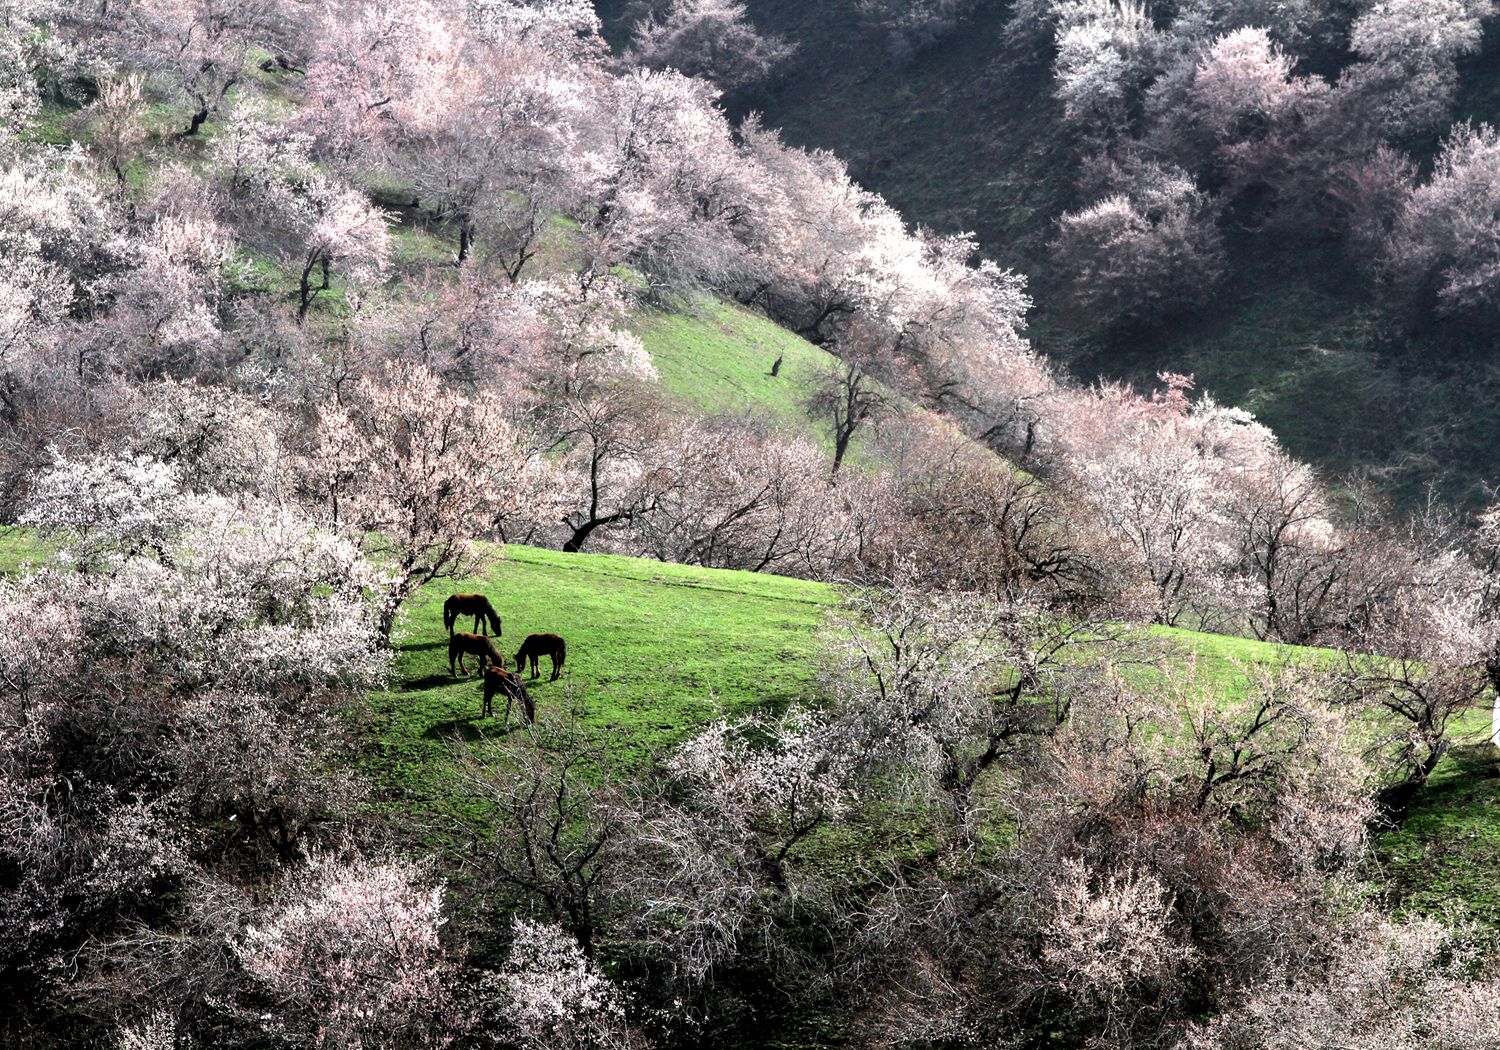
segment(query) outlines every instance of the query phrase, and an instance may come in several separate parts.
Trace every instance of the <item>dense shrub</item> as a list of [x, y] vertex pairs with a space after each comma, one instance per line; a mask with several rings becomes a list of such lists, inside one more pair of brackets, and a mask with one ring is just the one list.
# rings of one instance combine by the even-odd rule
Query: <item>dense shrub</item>
[[1154, 323], [1207, 304], [1224, 272], [1224, 249], [1214, 224], [1215, 202], [1183, 171], [1145, 163], [1129, 173], [1125, 186], [1086, 208], [1062, 216], [1054, 249], [1054, 265], [1066, 276], [1076, 303], [1101, 325]]

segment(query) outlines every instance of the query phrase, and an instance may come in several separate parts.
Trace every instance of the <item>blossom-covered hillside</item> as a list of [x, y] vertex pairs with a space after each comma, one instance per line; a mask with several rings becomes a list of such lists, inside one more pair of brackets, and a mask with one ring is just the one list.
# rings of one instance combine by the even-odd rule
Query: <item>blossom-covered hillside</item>
[[[974, 235], [916, 225], [828, 153], [794, 148], [744, 105], [797, 61], [798, 40], [767, 33], [735, 2], [686, 0], [638, 9], [624, 38], [582, 0], [109, 0], [0, 0], [0, 931], [0, 1042], [19, 1047], [634, 1047], [803, 1045], [1229, 1048], [1280, 1038], [1443, 1048], [1495, 1043], [1499, 981], [1473, 876], [1484, 846], [1426, 853], [1483, 809], [1487, 718], [1500, 677], [1500, 511], [1396, 513], [1379, 484], [1336, 481], [1288, 451], [1272, 427], [1171, 368], [1129, 385], [1058, 368], [1043, 352], [1061, 292], [1000, 265]], [[1354, 18], [1361, 74], [1334, 89], [1288, 59], [1292, 45], [1224, 13], [1064, 7], [1016, 23], [1065, 42], [1066, 123], [1114, 145], [1091, 170], [1101, 192], [1057, 227], [1077, 310], [1105, 329], [1176, 315], [1233, 264], [1227, 222], [1313, 222], [1323, 175], [1280, 166], [1351, 98], [1400, 129], [1438, 110], [1483, 11], [1451, 12], [1447, 50], [1392, 88], [1403, 53], [1365, 39], [1407, 16], [1386, 4]], [[1369, 243], [1408, 245], [1404, 288], [1445, 316], [1484, 324], [1483, 212], [1493, 132], [1451, 134], [1432, 177], [1414, 182], [1395, 148], [1354, 137], [1338, 158], [1373, 160], [1339, 207], [1367, 208]], [[954, 6], [877, 3], [860, 14], [892, 33]], [[1436, 898], [1412, 891], [1426, 872], [1454, 889]]]

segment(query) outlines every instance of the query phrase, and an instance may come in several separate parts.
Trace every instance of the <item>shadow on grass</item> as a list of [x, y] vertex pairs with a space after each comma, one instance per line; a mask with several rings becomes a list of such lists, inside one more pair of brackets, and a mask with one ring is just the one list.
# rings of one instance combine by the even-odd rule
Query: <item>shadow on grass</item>
[[461, 684], [467, 681], [477, 683], [481, 680], [474, 675], [454, 677], [446, 673], [433, 673], [418, 678], [406, 679], [402, 680], [401, 687], [404, 691], [421, 691], [451, 685]]
[[397, 647], [400, 652], [416, 652], [445, 649], [448, 643], [446, 639], [438, 641], [422, 642], [409, 642], [401, 644]]
[[1495, 815], [1500, 811], [1500, 755], [1488, 744], [1454, 747], [1424, 788], [1415, 794], [1405, 823], [1376, 840], [1388, 877], [1388, 892], [1395, 906], [1426, 914], [1447, 914], [1455, 908], [1469, 919], [1493, 928], [1500, 928], [1500, 895], [1496, 892], [1493, 874], [1500, 859], [1500, 836]]
[[[424, 738], [439, 740], [459, 740], [469, 742], [505, 738], [524, 724], [514, 719], [508, 728], [499, 718], [482, 718], [477, 712], [471, 716], [456, 718], [434, 724], [423, 733]], [[476, 699], [476, 708], [480, 705]]]

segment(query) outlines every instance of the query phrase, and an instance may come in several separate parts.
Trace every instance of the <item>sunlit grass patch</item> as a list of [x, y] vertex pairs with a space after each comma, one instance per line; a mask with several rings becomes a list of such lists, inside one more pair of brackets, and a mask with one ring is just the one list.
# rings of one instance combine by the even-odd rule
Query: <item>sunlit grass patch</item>
[[540, 714], [556, 714], [570, 705], [577, 709], [585, 737], [600, 749], [611, 774], [639, 773], [657, 755], [716, 717], [777, 709], [811, 694], [815, 675], [816, 632], [836, 598], [832, 587], [771, 575], [697, 568], [617, 556], [574, 554], [510, 545], [503, 560], [476, 580], [428, 587], [412, 605], [397, 640], [394, 688], [373, 697], [360, 720], [367, 744], [366, 767], [388, 799], [417, 804], [438, 801], [451, 786], [443, 773], [449, 746], [461, 740], [483, 749], [505, 736], [499, 720], [481, 720], [481, 686], [470, 659], [470, 677], [450, 677], [441, 609], [444, 599], [455, 590], [486, 592], [503, 618], [503, 635], [498, 641], [509, 663], [527, 633], [557, 633], [569, 643], [564, 677], [551, 683], [549, 660], [541, 660], [542, 680], [528, 684]]

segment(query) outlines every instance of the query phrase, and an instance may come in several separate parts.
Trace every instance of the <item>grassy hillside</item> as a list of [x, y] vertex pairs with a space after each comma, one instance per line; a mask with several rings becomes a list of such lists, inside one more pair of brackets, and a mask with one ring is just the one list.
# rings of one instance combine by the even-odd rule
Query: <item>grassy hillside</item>
[[[761, 315], [732, 302], [704, 297], [678, 311], [645, 310], [638, 318], [633, 329], [641, 338], [660, 375], [663, 390], [670, 399], [695, 412], [723, 416], [746, 416], [808, 438], [832, 454], [833, 444], [831, 421], [810, 413], [808, 402], [835, 361], [830, 354]], [[851, 442], [847, 462], [857, 465], [874, 463], [871, 426], [858, 431]], [[898, 397], [908, 414], [927, 411]], [[769, 374], [776, 359], [783, 361], [776, 377]]]
[[[358, 719], [371, 740], [371, 767], [394, 789], [422, 793], [423, 767], [436, 757], [446, 736], [480, 740], [500, 734], [500, 724], [480, 719], [480, 684], [472, 669], [467, 677], [449, 676], [441, 603], [453, 590], [478, 590], [491, 596], [504, 621], [500, 645], [509, 662], [527, 633], [561, 633], [570, 643], [565, 675], [555, 683], [544, 678], [532, 687], [540, 710], [574, 706], [587, 733], [609, 748], [622, 771], [647, 760], [714, 718], [780, 707], [816, 695], [817, 631], [838, 602], [838, 591], [830, 585], [768, 574], [694, 567], [624, 556], [567, 553], [513, 544], [496, 553], [489, 569], [470, 581], [429, 585], [409, 605], [398, 633], [392, 687], [376, 695]], [[1336, 650], [1302, 647], [1158, 626], [1147, 633], [1167, 666], [1192, 664], [1199, 685], [1226, 698], [1242, 694], [1258, 670], [1291, 664], [1338, 669], [1344, 657]], [[51, 545], [24, 528], [0, 529], [0, 576], [13, 575], [46, 562]], [[1476, 709], [1460, 722], [1457, 744], [1470, 745], [1486, 739], [1490, 712]]]
[[[448, 740], [495, 741], [505, 734], [499, 721], [480, 718], [481, 688], [476, 674], [453, 678], [448, 670], [441, 601], [455, 589], [488, 593], [504, 620], [501, 647], [509, 662], [526, 633], [561, 633], [570, 645], [565, 675], [557, 683], [546, 680], [549, 664], [542, 660], [543, 678], [532, 687], [539, 711], [574, 709], [587, 736], [603, 748], [615, 771], [628, 774], [717, 717], [778, 709], [792, 701], [816, 701], [817, 632], [839, 599], [830, 585], [763, 574], [700, 568], [614, 555], [571, 554], [510, 544], [488, 572], [469, 582], [428, 586], [410, 606], [398, 639], [392, 688], [373, 697], [359, 720], [370, 744], [368, 768], [392, 796], [423, 802], [439, 793]], [[1259, 670], [1292, 664], [1338, 668], [1343, 658], [1336, 650], [1305, 648], [1177, 629], [1155, 628], [1148, 633], [1167, 665], [1191, 666], [1200, 689], [1227, 697], [1242, 695]], [[1459, 728], [1465, 743], [1484, 738], [1489, 712], [1475, 711]]]
[[[556, 683], [543, 679], [532, 688], [540, 709], [577, 702], [585, 731], [609, 747], [623, 767], [643, 761], [715, 717], [777, 708], [814, 694], [817, 641], [813, 636], [839, 599], [830, 585], [766, 574], [702, 568], [615, 555], [573, 554], [509, 544], [487, 573], [461, 584], [428, 586], [409, 607], [398, 637], [394, 688], [374, 698], [366, 726], [397, 776], [447, 732], [476, 740], [500, 731], [499, 724], [481, 720], [478, 676], [454, 678], [449, 674], [441, 605], [454, 588], [488, 593], [503, 618], [501, 646], [509, 661], [526, 633], [561, 633], [570, 643], [565, 676]], [[1169, 659], [1196, 662], [1200, 682], [1229, 696], [1242, 692], [1256, 668], [1337, 660], [1338, 653], [1161, 627], [1150, 632]]]
[[0, 576], [14, 575], [44, 563], [50, 555], [50, 545], [29, 531], [15, 526], [0, 526]]
[[[530, 687], [540, 713], [573, 707], [584, 731], [621, 773], [637, 767], [715, 717], [777, 707], [810, 694], [815, 672], [816, 630], [837, 598], [825, 585], [762, 574], [694, 568], [637, 558], [564, 553], [512, 545], [490, 571], [460, 588], [488, 593], [503, 618], [501, 646], [509, 661], [527, 633], [558, 633], [568, 641], [568, 655], [563, 678], [548, 682], [549, 661], [542, 659], [543, 679]], [[392, 690], [374, 696], [359, 720], [369, 742], [368, 769], [390, 797], [419, 803], [434, 801], [441, 792], [447, 742], [455, 738], [476, 742], [499, 739], [504, 732], [499, 720], [481, 720], [481, 688], [470, 659], [470, 678], [450, 677], [440, 606], [453, 587], [432, 585], [413, 602], [399, 637]]]
[[[804, 435], [831, 452], [833, 443], [831, 425], [811, 414], [806, 405], [832, 361], [830, 354], [739, 304], [711, 298], [703, 298], [677, 311], [647, 310], [638, 317], [634, 326], [658, 371], [666, 397], [693, 412], [724, 416], [749, 416], [775, 427]], [[865, 434], [856, 434], [852, 450], [856, 459]], [[783, 361], [776, 377], [769, 373], [778, 357]]]
[[[702, 412], [720, 415], [752, 414], [786, 426], [800, 428], [809, 425], [805, 404], [831, 360], [830, 355], [767, 319], [733, 303], [704, 298], [682, 312], [653, 311], [643, 314], [634, 328], [648, 349], [668, 395]], [[778, 356], [784, 360], [777, 376], [769, 375]]]
[[[509, 545], [501, 562], [462, 589], [482, 590], [493, 598], [504, 619], [502, 645], [508, 661], [526, 632], [559, 632], [570, 642], [566, 674], [558, 682], [543, 680], [530, 686], [540, 712], [571, 707], [615, 774], [629, 775], [715, 717], [777, 709], [792, 701], [816, 699], [817, 631], [838, 599], [828, 585], [758, 574], [694, 568], [627, 557], [575, 554]], [[1454, 726], [1455, 751], [1442, 764], [1403, 826], [1376, 839], [1380, 870], [1371, 873], [1396, 905], [1435, 915], [1456, 910], [1500, 929], [1500, 887], [1493, 875], [1500, 856], [1500, 761], [1487, 743], [1489, 711], [1476, 709]], [[393, 688], [372, 698], [359, 720], [366, 744], [365, 769], [376, 781], [384, 801], [421, 822], [449, 810], [457, 801], [447, 776], [449, 743], [458, 739], [483, 747], [507, 737], [499, 720], [481, 720], [479, 679], [449, 676], [440, 606], [452, 586], [429, 587], [413, 604], [398, 643]], [[1304, 648], [1160, 627], [1150, 632], [1170, 664], [1192, 663], [1199, 686], [1222, 696], [1240, 695], [1258, 670], [1291, 664], [1337, 668], [1343, 657], [1334, 650]], [[920, 828], [862, 829], [870, 839], [891, 837], [919, 849]]]
[[1226, 697], [1240, 697], [1248, 687], [1257, 669], [1293, 665], [1312, 668], [1334, 669], [1342, 662], [1342, 655], [1337, 650], [1294, 646], [1177, 628], [1155, 627], [1149, 633], [1159, 644], [1168, 664], [1192, 665], [1197, 682], [1204, 688]]

